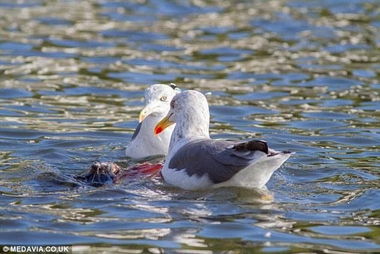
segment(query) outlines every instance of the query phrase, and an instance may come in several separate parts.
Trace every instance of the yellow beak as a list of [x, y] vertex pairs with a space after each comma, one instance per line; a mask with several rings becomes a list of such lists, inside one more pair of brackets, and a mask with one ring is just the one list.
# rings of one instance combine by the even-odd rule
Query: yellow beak
[[156, 107], [153, 103], [153, 105], [151, 104], [149, 104], [145, 106], [141, 111], [139, 115], [139, 121], [140, 123], [149, 115], [155, 111], [155, 107]]
[[139, 123], [140, 123], [145, 119], [147, 115], [145, 109], [145, 108], [140, 112], [139, 117]]
[[170, 115], [165, 117], [155, 126], [154, 130], [154, 134], [157, 135], [161, 133], [163, 131], [168, 127], [172, 125], [173, 124], [175, 123], [169, 120], [170, 116]]

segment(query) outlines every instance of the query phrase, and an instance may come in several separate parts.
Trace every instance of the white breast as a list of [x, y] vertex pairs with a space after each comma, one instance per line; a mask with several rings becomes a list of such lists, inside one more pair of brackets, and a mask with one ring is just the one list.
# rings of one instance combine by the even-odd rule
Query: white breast
[[142, 123], [140, 131], [133, 141], [132, 140], [126, 149], [126, 155], [131, 158], [138, 159], [156, 155], [166, 155], [168, 152], [170, 138], [174, 128], [174, 126], [169, 127], [159, 135], [154, 135], [153, 131], [154, 127], [159, 121], [163, 116], [148, 116]]

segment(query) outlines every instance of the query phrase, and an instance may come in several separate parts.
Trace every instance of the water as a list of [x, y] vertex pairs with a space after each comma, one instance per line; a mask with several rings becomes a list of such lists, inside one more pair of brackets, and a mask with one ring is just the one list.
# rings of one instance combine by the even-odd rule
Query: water
[[[0, 0], [0, 244], [75, 244], [77, 252], [97, 251], [206, 253], [230, 250], [234, 253], [342, 253], [380, 252], [380, 191], [379, 187], [380, 103], [380, 3], [376, 0], [338, 0], [208, 1], [202, 0], [184, 1], [33, 0], [23, 1]], [[131, 181], [118, 185], [98, 188], [78, 185], [68, 176], [84, 171], [94, 161], [124, 161], [124, 147], [132, 135], [142, 104], [143, 89], [151, 84], [173, 82], [185, 89], [195, 89], [213, 93], [208, 97], [212, 113], [211, 132], [213, 137], [234, 139], [255, 138], [267, 140], [273, 148], [297, 152], [270, 180], [267, 192], [228, 188], [202, 192], [188, 192], [169, 187], [158, 180]]]

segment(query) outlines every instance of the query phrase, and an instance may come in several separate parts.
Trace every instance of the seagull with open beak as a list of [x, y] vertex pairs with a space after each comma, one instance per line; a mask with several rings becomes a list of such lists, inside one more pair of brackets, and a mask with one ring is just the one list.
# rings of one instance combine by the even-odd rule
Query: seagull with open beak
[[168, 112], [170, 108], [170, 102], [175, 95], [181, 91], [174, 84], [168, 85], [160, 84], [156, 84], [149, 87], [145, 90], [145, 106], [140, 113], [139, 118], [139, 123], [132, 137], [132, 139], [126, 149], [126, 155], [133, 159], [139, 160], [150, 156], [165, 155], [168, 153], [168, 149], [171, 136], [174, 126], [168, 128], [158, 135], [154, 135], [153, 130], [156, 125]]

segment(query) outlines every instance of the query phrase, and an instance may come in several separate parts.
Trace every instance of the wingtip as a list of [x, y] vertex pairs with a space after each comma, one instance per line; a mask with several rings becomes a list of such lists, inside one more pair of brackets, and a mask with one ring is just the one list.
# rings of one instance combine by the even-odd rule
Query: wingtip
[[269, 149], [267, 144], [265, 141], [259, 140], [250, 140], [250, 141], [234, 145], [233, 149], [237, 150], [238, 151], [246, 150], [253, 151], [261, 151], [267, 154], [269, 153]]

